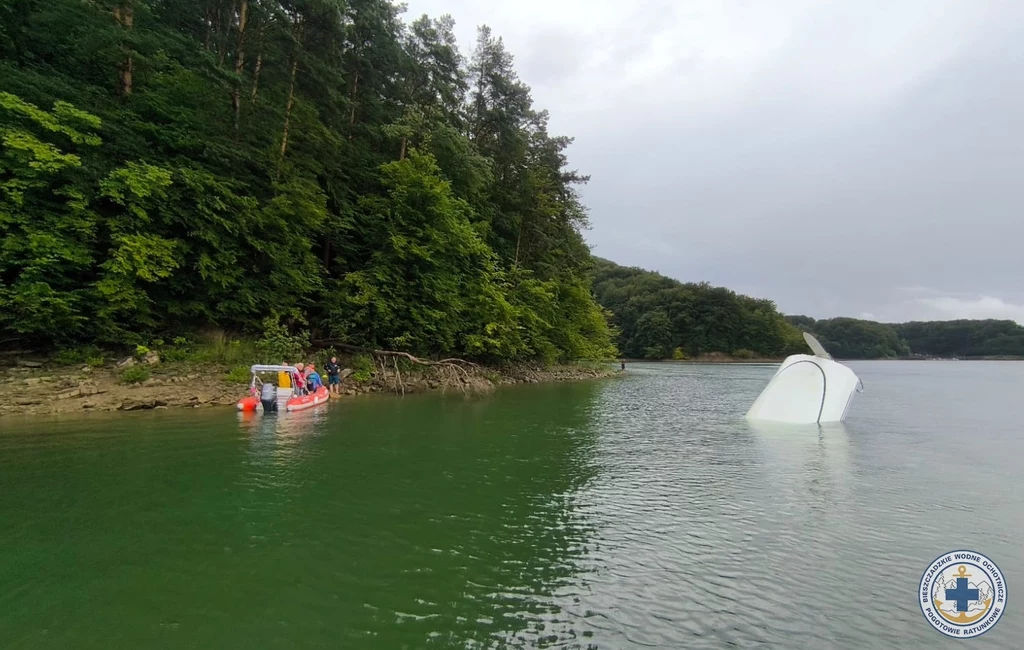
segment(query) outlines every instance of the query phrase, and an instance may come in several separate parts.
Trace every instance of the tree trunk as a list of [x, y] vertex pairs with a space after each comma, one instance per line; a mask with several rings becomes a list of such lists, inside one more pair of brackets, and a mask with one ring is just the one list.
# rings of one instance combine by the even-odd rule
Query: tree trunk
[[228, 37], [230, 30], [230, 20], [228, 26], [224, 27], [223, 10], [218, 8], [216, 15], [216, 22], [215, 27], [218, 34], [218, 66], [223, 67], [226, 53], [226, 45], [228, 41]]
[[207, 8], [205, 17], [206, 27], [207, 27], [204, 40], [204, 47], [207, 51], [211, 51], [211, 42], [213, 30], [213, 22], [211, 10], [208, 6]]
[[255, 104], [257, 97], [259, 80], [263, 65], [263, 61], [262, 46], [257, 55], [255, 66], [253, 82], [251, 92], [251, 100], [252, 104]]
[[484, 103], [485, 65], [481, 62], [480, 74], [478, 84], [476, 102], [476, 122], [473, 126], [473, 140], [479, 143], [480, 139], [480, 132], [483, 122]]
[[235, 87], [232, 93], [232, 102], [234, 117], [234, 124], [235, 138], [237, 142], [240, 125], [240, 88], [244, 71], [245, 55], [245, 38], [248, 19], [248, 0], [240, 0], [239, 7], [238, 34], [236, 48], [235, 71], [237, 78], [235, 82]]
[[401, 144], [399, 161], [404, 160], [406, 153], [407, 141], [407, 137], [403, 135], [401, 139]]
[[[119, 77], [122, 95], [128, 96], [132, 94], [133, 84], [133, 59], [130, 45], [126, 47], [127, 51], [119, 73]], [[113, 15], [118, 24], [126, 30], [131, 31], [133, 28], [133, 5], [129, 2], [121, 6], [116, 6], [113, 10]]]
[[[357, 69], [354, 73], [352, 88], [350, 94], [350, 111], [349, 126], [351, 127], [354, 125], [356, 113], [356, 99], [355, 99], [358, 87], [359, 73]], [[352, 140], [353, 136], [354, 135], [351, 130], [347, 139]]]
[[514, 264], [512, 268], [517, 269], [519, 265], [520, 247], [522, 236], [522, 232], [523, 230], [521, 221], [518, 233], [517, 240], [515, 255]]
[[234, 138], [237, 143], [239, 137], [240, 123], [240, 90], [236, 87], [232, 92], [232, 104], [234, 119]]
[[282, 140], [280, 150], [280, 159], [283, 161], [287, 148], [288, 144], [290, 124], [290, 117], [294, 104], [294, 98], [295, 84], [297, 75], [298, 61], [297, 57], [293, 59], [291, 68], [290, 83], [288, 97], [286, 104], [285, 115]]
[[240, 0], [239, 7], [238, 33], [236, 49], [236, 53], [235, 70], [236, 74], [241, 74], [244, 68], [245, 54], [244, 48], [245, 42], [246, 31], [248, 23], [248, 0]]
[[286, 104], [285, 115], [279, 162], [283, 162], [287, 149], [289, 134], [291, 113], [294, 105], [296, 80], [299, 63], [299, 56], [302, 40], [303, 25], [301, 15], [297, 15], [294, 20], [292, 29], [293, 39], [292, 65], [290, 75], [290, 82], [288, 96]]

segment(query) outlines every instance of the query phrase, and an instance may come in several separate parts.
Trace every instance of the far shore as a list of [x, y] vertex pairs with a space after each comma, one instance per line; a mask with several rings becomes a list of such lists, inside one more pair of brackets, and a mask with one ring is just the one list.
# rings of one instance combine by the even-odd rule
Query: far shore
[[665, 359], [661, 360], [643, 359], [627, 359], [624, 360], [627, 366], [631, 363], [649, 363], [682, 364], [713, 365], [720, 364], [752, 364], [756, 365], [773, 364], [781, 363], [783, 359], [762, 358], [744, 359], [735, 358], [709, 359], [700, 358], [694, 359]]
[[[782, 363], [785, 358], [741, 358], [711, 355], [696, 358], [678, 359], [624, 359], [626, 364], [637, 363], [701, 364], [705, 365], [728, 364], [751, 364], [755, 365], [776, 364]], [[894, 358], [860, 358], [852, 359], [835, 357], [834, 360], [842, 363], [868, 361], [916, 362], [935, 361], [1024, 361], [1024, 357], [1016, 356], [988, 356], [984, 357], [916, 357]]]

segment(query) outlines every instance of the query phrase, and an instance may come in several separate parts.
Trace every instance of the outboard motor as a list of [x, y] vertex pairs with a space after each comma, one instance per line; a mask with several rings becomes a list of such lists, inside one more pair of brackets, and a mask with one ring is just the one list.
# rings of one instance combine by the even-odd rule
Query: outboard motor
[[261, 394], [260, 401], [265, 412], [275, 412], [278, 410], [277, 393], [277, 386], [269, 382], [263, 384]]

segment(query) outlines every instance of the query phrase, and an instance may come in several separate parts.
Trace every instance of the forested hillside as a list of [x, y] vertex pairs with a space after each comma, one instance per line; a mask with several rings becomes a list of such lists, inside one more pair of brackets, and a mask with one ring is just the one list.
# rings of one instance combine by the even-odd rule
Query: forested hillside
[[818, 320], [805, 316], [788, 316], [788, 320], [803, 330], [811, 332], [834, 357], [841, 359], [868, 359], [905, 358], [911, 354], [911, 348], [899, 335], [893, 325], [851, 318], [838, 318]]
[[1010, 320], [969, 320], [914, 322], [892, 324], [848, 318], [818, 320], [805, 316], [788, 316], [791, 323], [814, 334], [834, 356], [847, 359], [902, 358], [915, 356], [963, 358], [1005, 356], [1024, 357], [1024, 327]]
[[[427, 354], [456, 354], [491, 360], [594, 358], [614, 353], [605, 315], [589, 291], [590, 254], [580, 234], [588, 219], [574, 187], [588, 179], [566, 167], [567, 138], [548, 133], [546, 112], [536, 109], [501, 40], [482, 26], [470, 57], [459, 52], [450, 16], [403, 21], [401, 7], [384, 0], [9, 0], [0, 6], [0, 340], [4, 346], [143, 343], [212, 326], [252, 334], [279, 324], [324, 338]], [[753, 342], [736, 333], [729, 344], [749, 348]]]
[[808, 350], [798, 330], [785, 320], [771, 300], [751, 298], [721, 287], [713, 287], [705, 283], [684, 283], [643, 269], [623, 267], [607, 260], [596, 258], [593, 289], [599, 302], [614, 313], [613, 321], [619, 330], [619, 348], [627, 357], [655, 359], [692, 357], [712, 353], [723, 353], [739, 358], [763, 357], [770, 358]]

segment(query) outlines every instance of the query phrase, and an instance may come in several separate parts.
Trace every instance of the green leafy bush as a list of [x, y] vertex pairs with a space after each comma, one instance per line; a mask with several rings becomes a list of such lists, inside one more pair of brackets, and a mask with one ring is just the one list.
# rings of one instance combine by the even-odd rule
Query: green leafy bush
[[372, 358], [366, 354], [360, 354], [353, 358], [352, 365], [353, 372], [352, 377], [355, 381], [362, 383], [370, 380], [374, 370], [374, 366]]
[[333, 357], [341, 357], [334, 346], [320, 350], [317, 354], [318, 359], [322, 359], [321, 364], [324, 363]]
[[681, 347], [677, 347], [673, 350], [672, 357], [675, 360], [685, 360], [686, 356]]
[[135, 356], [140, 359], [146, 356], [150, 351], [148, 347], [144, 345], [136, 345], [135, 350]]
[[251, 371], [249, 366], [240, 365], [234, 367], [227, 373], [226, 380], [233, 383], [249, 384], [251, 381]]
[[150, 378], [150, 370], [148, 366], [136, 364], [128, 367], [122, 371], [120, 376], [122, 383], [133, 384], [144, 382]]
[[260, 359], [260, 353], [257, 345], [250, 339], [231, 339], [219, 336], [196, 344], [186, 360], [196, 363], [205, 364], [230, 365], [251, 364]]
[[77, 349], [61, 349], [52, 356], [52, 361], [57, 364], [62, 365], [72, 365], [84, 361], [84, 358], [82, 357]]
[[499, 373], [492, 371], [485, 371], [481, 374], [483, 374], [484, 378], [488, 380], [491, 384], [498, 385], [501, 381], [501, 377]]
[[86, 359], [86, 363], [89, 367], [96, 368], [102, 367], [105, 363], [105, 359], [101, 356], [93, 356]]
[[52, 357], [52, 361], [59, 365], [74, 365], [87, 363], [90, 358], [100, 356], [100, 350], [95, 346], [81, 346], [79, 347], [62, 349], [56, 352]]
[[163, 348], [160, 352], [162, 361], [170, 363], [179, 362], [183, 362], [189, 360], [191, 356], [191, 352], [187, 348], [174, 346]]
[[259, 352], [260, 358], [268, 363], [279, 363], [283, 360], [293, 361], [302, 357], [305, 351], [310, 345], [308, 332], [302, 331], [295, 335], [290, 334], [288, 328], [279, 322], [273, 317], [269, 317], [263, 320], [264, 335], [256, 342], [256, 347]]

